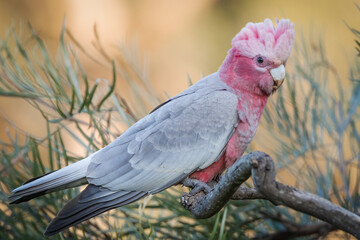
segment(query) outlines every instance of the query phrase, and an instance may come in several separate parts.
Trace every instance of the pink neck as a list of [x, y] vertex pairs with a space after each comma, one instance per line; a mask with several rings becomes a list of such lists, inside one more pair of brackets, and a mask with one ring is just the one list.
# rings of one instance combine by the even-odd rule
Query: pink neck
[[[239, 158], [243, 153], [255, 134], [259, 121], [268, 98], [268, 95], [262, 93], [260, 90], [253, 87], [249, 84], [260, 78], [261, 76], [259, 75], [251, 69], [252, 60], [236, 57], [234, 50], [232, 48], [219, 70], [219, 78], [223, 81], [230, 87], [230, 91], [233, 91], [238, 97], [238, 108], [239, 124], [233, 136], [230, 140], [226, 150], [225, 157], [226, 167], [231, 166], [235, 160]], [[240, 73], [236, 74], [234, 70], [239, 70], [239, 64], [242, 64]]]
[[[242, 59], [236, 58], [236, 49], [232, 48], [225, 59], [219, 70], [219, 75], [220, 79], [226, 83], [234, 93], [238, 96], [239, 100], [239, 105], [244, 105], [258, 113], [260, 117], [269, 96], [265, 94], [259, 89], [255, 87], [251, 87], [248, 83], [253, 82], [256, 78], [260, 79], [262, 76], [248, 67], [252, 65], [248, 63], [252, 61], [251, 59]], [[238, 76], [235, 71], [239, 64], [242, 64], [242, 69], [241, 76]]]

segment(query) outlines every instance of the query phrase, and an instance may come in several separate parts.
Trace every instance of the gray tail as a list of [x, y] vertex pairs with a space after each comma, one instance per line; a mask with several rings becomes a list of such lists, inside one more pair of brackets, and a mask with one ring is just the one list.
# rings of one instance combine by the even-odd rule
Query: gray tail
[[65, 205], [51, 222], [48, 226], [44, 234], [45, 236], [49, 236], [53, 235], [70, 227], [102, 213], [111, 209], [119, 207], [133, 202], [147, 195], [147, 192], [133, 191], [122, 191], [114, 192], [107, 189], [103, 188], [90, 184], [77, 196]]
[[89, 157], [56, 171], [51, 172], [42, 176], [26, 181], [23, 185], [13, 190], [11, 195], [9, 197], [10, 204], [15, 204], [30, 200], [30, 199], [52, 192], [68, 188], [82, 185], [87, 183], [86, 176], [87, 167], [90, 163], [91, 155]]

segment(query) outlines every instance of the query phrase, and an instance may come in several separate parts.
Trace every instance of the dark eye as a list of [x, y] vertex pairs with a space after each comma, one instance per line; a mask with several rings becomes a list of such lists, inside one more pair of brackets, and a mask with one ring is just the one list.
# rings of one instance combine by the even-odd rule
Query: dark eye
[[253, 59], [256, 64], [260, 67], [264, 67], [268, 65], [268, 61], [267, 61], [266, 57], [259, 55], [257, 56], [255, 56], [254, 59]]
[[265, 60], [261, 57], [257, 57], [257, 60], [256, 58], [257, 63], [262, 64], [264, 61]]

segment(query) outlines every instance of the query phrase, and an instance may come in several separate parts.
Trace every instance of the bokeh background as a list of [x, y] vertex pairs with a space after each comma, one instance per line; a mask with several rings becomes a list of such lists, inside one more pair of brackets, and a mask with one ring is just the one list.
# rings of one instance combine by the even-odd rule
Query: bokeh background
[[[57, 1], [35, 0], [0, 0], [0, 37], [4, 37], [8, 28], [13, 25], [20, 32], [28, 21], [46, 42], [49, 51], [56, 52], [62, 24], [65, 18], [67, 27], [78, 41], [91, 53], [95, 52], [92, 43], [94, 39], [94, 24], [96, 26], [103, 45], [111, 53], [119, 45], [137, 47], [140, 61], [155, 91], [154, 95], [159, 95], [166, 100], [166, 94], [173, 96], [185, 89], [188, 85], [187, 74], [194, 81], [217, 70], [225, 57], [233, 36], [249, 21], [257, 22], [269, 18], [273, 20], [284, 17], [293, 20], [296, 28], [296, 40], [324, 38], [329, 59], [337, 68], [341, 76], [346, 78], [348, 69], [345, 65], [354, 59], [354, 38], [346, 24], [356, 28], [360, 25], [360, 14], [353, 0], [338, 1], [334, 0], [302, 1], [280, 0], [265, 1], [205, 0], [155, 0], [151, 1], [143, 0], [77, 0]], [[22, 128], [40, 135], [45, 133], [42, 117], [38, 112], [33, 111], [23, 100], [0, 98], [0, 111]], [[111, 70], [102, 68], [88, 57], [82, 57], [82, 64], [92, 80], [99, 78], [111, 79]], [[8, 138], [5, 132], [6, 122], [0, 121], [0, 139]], [[289, 61], [297, 61], [291, 57]]]
[[[360, 29], [360, 12], [353, 0], [331, 0], [303, 1], [281, 0], [264, 1], [256, 0], [248, 1], [220, 0], [88, 0], [48, 1], [44, 0], [0, 0], [0, 38], [5, 38], [10, 27], [20, 33], [25, 32], [26, 23], [30, 23], [37, 33], [45, 42], [50, 52], [56, 54], [62, 26], [65, 20], [67, 28], [89, 54], [96, 57], [98, 53], [93, 45], [96, 38], [94, 32], [95, 24], [102, 45], [110, 56], [116, 58], [119, 48], [128, 49], [143, 71], [153, 87], [153, 95], [165, 100], [169, 96], [174, 96], [189, 86], [188, 76], [195, 82], [203, 76], [217, 71], [230, 47], [231, 40], [247, 22], [259, 22], [265, 19], [288, 18], [295, 23], [296, 33], [295, 45], [305, 40], [316, 48], [319, 38], [324, 43], [329, 62], [335, 67], [345, 89], [351, 87], [348, 77], [349, 66], [356, 57], [354, 35], [347, 26]], [[22, 99], [0, 97], [0, 140], [8, 142], [8, 131], [13, 132], [8, 119], [25, 132], [39, 137], [46, 135], [46, 123], [42, 115]], [[112, 69], [103, 67], [79, 51], [81, 62], [91, 81], [98, 79], [112, 79]], [[253, 150], [266, 150], [259, 142], [271, 139], [261, 130], [261, 126], [251, 146]], [[128, 85], [118, 82], [116, 90], [126, 97], [130, 92]], [[294, 178], [285, 172], [277, 176], [286, 183], [294, 185]], [[335, 90], [337, 85], [329, 80], [329, 90]], [[292, 55], [288, 62], [297, 62], [296, 56]], [[266, 146], [270, 148], [276, 143], [267, 142]], [[290, 64], [288, 72], [293, 71]], [[70, 146], [71, 142], [65, 143]]]

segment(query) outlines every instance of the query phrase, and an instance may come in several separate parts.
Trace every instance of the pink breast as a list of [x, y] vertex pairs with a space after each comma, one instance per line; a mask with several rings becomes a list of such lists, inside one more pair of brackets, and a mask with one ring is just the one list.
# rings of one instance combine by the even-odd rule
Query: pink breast
[[206, 168], [191, 174], [190, 177], [204, 182], [208, 182], [212, 180], [222, 173], [226, 169], [233, 165], [237, 159], [241, 157], [245, 151], [247, 147], [255, 135], [259, 120], [268, 97], [259, 97], [247, 96], [243, 94], [243, 101], [239, 97], [238, 107], [239, 123], [233, 135], [229, 141], [223, 154], [218, 160]]
[[240, 158], [245, 151], [248, 145], [254, 136], [255, 132], [251, 131], [246, 131], [252, 135], [246, 136], [240, 134], [239, 130], [246, 127], [244, 123], [240, 123], [237, 129], [234, 133], [227, 145], [225, 151], [218, 161], [215, 162], [211, 165], [206, 168], [191, 174], [190, 177], [191, 178], [197, 179], [204, 182], [209, 182], [215, 178], [223, 173], [223, 171], [233, 165], [238, 158]]

